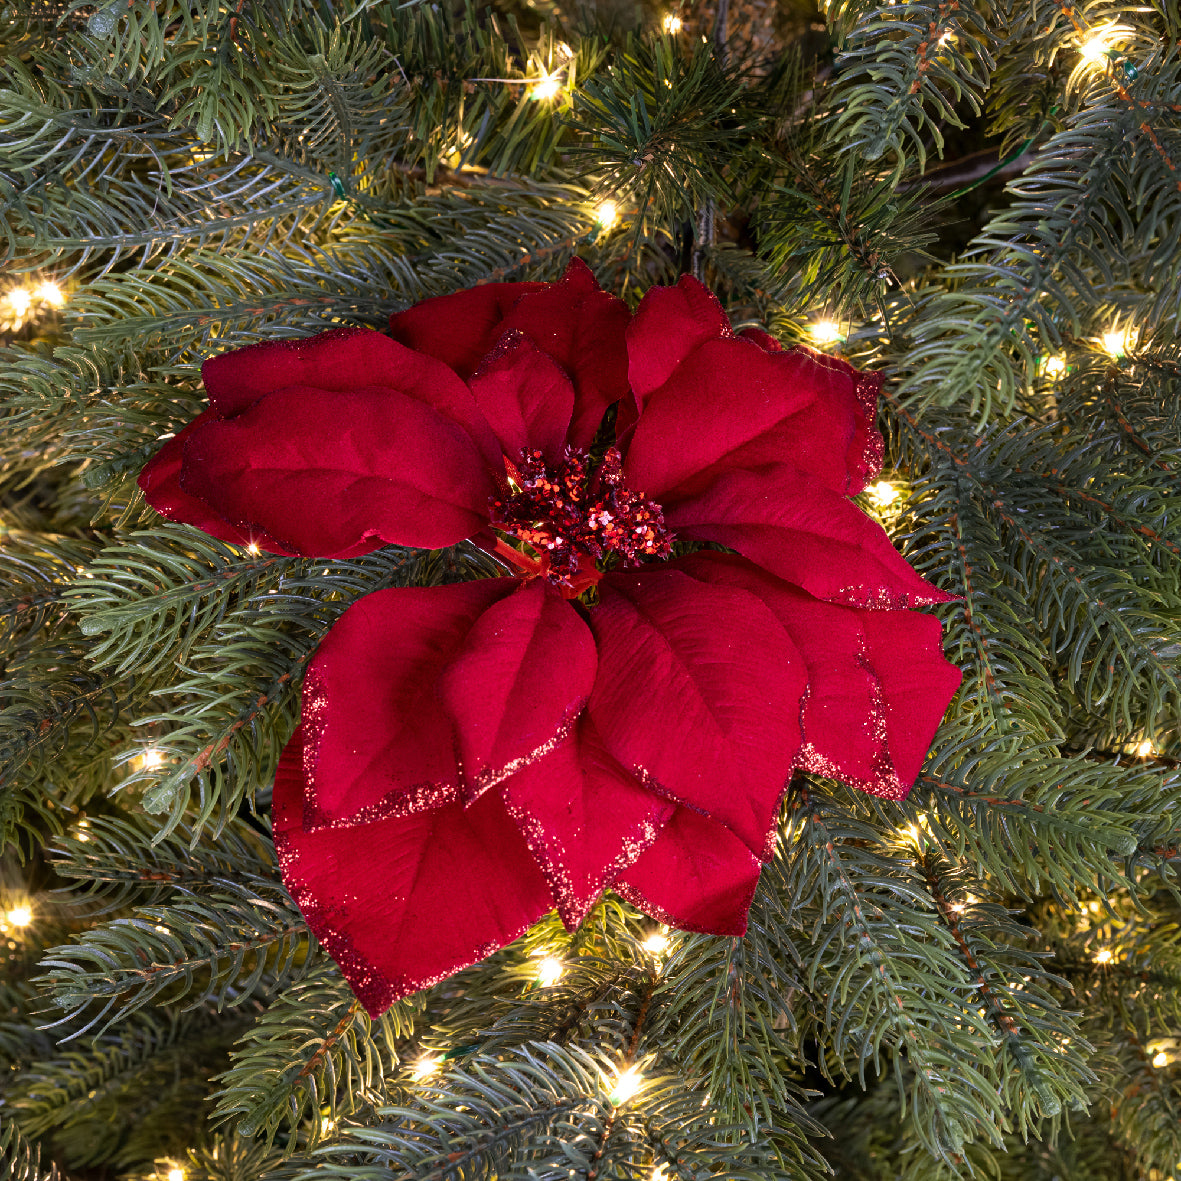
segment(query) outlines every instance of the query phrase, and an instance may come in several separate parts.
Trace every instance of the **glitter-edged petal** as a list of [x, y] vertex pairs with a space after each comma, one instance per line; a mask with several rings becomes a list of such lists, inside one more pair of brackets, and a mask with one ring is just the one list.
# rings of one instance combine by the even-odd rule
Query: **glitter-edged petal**
[[935, 617], [907, 611], [866, 611], [819, 601], [737, 557], [718, 554], [699, 554], [677, 561], [678, 568], [709, 585], [743, 588], [758, 596], [776, 616], [800, 652], [808, 670], [808, 689], [803, 708], [803, 744], [796, 763], [805, 770], [840, 780], [875, 795], [904, 799], [916, 778], [942, 716], [961, 682], [961, 672], [942, 657], [941, 626]]
[[621, 300], [601, 290], [586, 264], [575, 257], [558, 283], [489, 285], [429, 300], [390, 318], [395, 339], [443, 361], [466, 380], [505, 332], [520, 331], [564, 369], [575, 387], [575, 403], [568, 438], [573, 446], [588, 447], [609, 404], [628, 394], [627, 355], [624, 332], [631, 315]]
[[764, 333], [748, 331], [735, 338], [716, 299], [694, 280], [684, 277], [676, 288], [658, 288], [648, 293], [628, 330], [631, 376], [644, 411], [633, 433], [629, 420], [621, 427], [620, 440], [628, 445], [627, 471], [632, 484], [658, 499], [701, 487], [722, 471], [752, 468], [786, 459], [841, 494], [854, 496], [880, 471], [884, 447], [875, 422], [881, 377], [856, 370], [845, 361], [804, 348], [785, 350]]
[[401, 818], [394, 817], [347, 829], [304, 830], [302, 733], [298, 729], [282, 758], [274, 789], [275, 842], [284, 882], [311, 929], [337, 963], [370, 1016], [376, 1018], [397, 999], [443, 979], [513, 941], [554, 905], [545, 881], [497, 792], [489, 792], [469, 809], [455, 803]]
[[466, 638], [483, 613], [519, 587], [518, 580], [505, 578], [426, 588], [392, 588], [367, 595], [348, 608], [321, 643], [305, 677], [302, 708], [306, 745], [308, 788], [303, 826], [308, 829], [357, 824], [392, 815], [406, 815], [460, 799], [462, 775], [454, 720], [439, 697], [438, 684], [449, 663], [463, 654]]
[[568, 929], [575, 929], [600, 895], [654, 840], [677, 806], [651, 793], [625, 772], [604, 748], [587, 715], [582, 716], [577, 727], [550, 755], [506, 779], [499, 787], [507, 808], [518, 824], [549, 883], [559, 914]]
[[[267, 395], [231, 419], [210, 421], [186, 439], [180, 486], [244, 532], [271, 535], [291, 552], [320, 556], [354, 555], [390, 543], [429, 548], [451, 545], [476, 533], [486, 520], [486, 505], [495, 488], [489, 469], [470, 434], [423, 400], [400, 389], [372, 385], [350, 392], [291, 387]], [[437, 374], [456, 380], [443, 366], [437, 366]]]
[[955, 598], [924, 581], [894, 548], [885, 530], [854, 503], [786, 462], [755, 469], [724, 472], [698, 494], [664, 504], [666, 521], [676, 534], [721, 543], [819, 599], [865, 608], [898, 609], [942, 603]]
[[591, 631], [569, 602], [543, 579], [520, 584], [513, 593], [492, 604], [474, 621], [438, 678], [437, 698], [453, 721], [464, 798], [469, 802], [491, 786], [549, 753], [571, 730], [590, 693], [595, 679], [597, 657]]
[[272, 553], [283, 554], [289, 553], [279, 541], [259, 531], [253, 532], [234, 525], [220, 516], [204, 501], [186, 492], [180, 485], [184, 446], [194, 433], [219, 417], [215, 411], [207, 410], [180, 432], [166, 442], [142, 470], [137, 482], [149, 504], [166, 519], [190, 524], [221, 540], [245, 547], [253, 544]]
[[707, 587], [668, 567], [607, 574], [599, 585], [600, 601], [590, 618], [599, 653], [599, 674], [587, 709], [608, 750], [628, 772], [656, 792], [727, 825], [754, 852], [761, 853], [800, 740], [799, 705], [806, 685], [803, 663], [780, 623], [754, 595], [734, 587]]
[[683, 930], [734, 937], [746, 934], [748, 912], [759, 879], [761, 861], [723, 825], [685, 808], [678, 808], [652, 845], [618, 879], [613, 888], [631, 904], [663, 922]]
[[552, 464], [562, 458], [574, 406], [574, 391], [564, 371], [525, 336], [517, 331], [507, 334], [471, 378], [469, 384], [478, 407], [489, 422], [504, 455], [516, 461], [526, 449], [539, 449]]

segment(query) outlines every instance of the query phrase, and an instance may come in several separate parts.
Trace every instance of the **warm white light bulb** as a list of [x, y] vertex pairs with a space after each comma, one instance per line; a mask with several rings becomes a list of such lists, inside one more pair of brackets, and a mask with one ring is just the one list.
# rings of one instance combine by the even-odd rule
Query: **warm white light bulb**
[[649, 1177], [649, 1181], [671, 1181], [667, 1164], [662, 1162], [654, 1167]]
[[144, 750], [140, 756], [140, 764], [143, 769], [151, 769], [161, 766], [165, 760], [165, 756], [162, 750], [153, 747]]
[[1146, 758], [1153, 756], [1156, 752], [1152, 742], [1146, 739], [1140, 742], [1135, 749], [1137, 757]]
[[633, 1097], [641, 1087], [643, 1079], [638, 1067], [632, 1066], [618, 1076], [609, 1095], [610, 1102], [615, 1106], [619, 1106], [625, 1103]]
[[1110, 949], [1102, 948], [1097, 951], [1093, 957], [1093, 961], [1097, 964], [1107, 964], [1112, 962], [1114, 958], [1114, 954]]
[[252, 542], [247, 547], [247, 552], [254, 556], [260, 555], [260, 548], [257, 544]]
[[1119, 329], [1105, 332], [1101, 338], [1102, 349], [1115, 358], [1122, 357], [1131, 346], [1131, 333], [1129, 329]]
[[876, 507], [885, 508], [894, 503], [901, 495], [900, 491], [888, 481], [878, 481], [867, 489], [868, 497]]
[[167, 1181], [185, 1181], [185, 1173], [180, 1167], [174, 1167], [169, 1170], [167, 1174]]
[[16, 317], [23, 317], [29, 310], [32, 300], [32, 295], [26, 288], [20, 287], [8, 292], [6, 297]]
[[537, 982], [540, 987], [550, 987], [560, 979], [564, 970], [564, 966], [561, 961], [551, 956], [547, 956], [538, 964]]
[[831, 320], [825, 319], [813, 323], [809, 330], [814, 342], [819, 345], [831, 345], [843, 341], [845, 337], [837, 323]]
[[1155, 1054], [1152, 1060], [1153, 1067], [1159, 1069], [1168, 1065], [1168, 1056], [1166, 1052], [1162, 1050]]
[[668, 14], [663, 19], [662, 26], [665, 33], [674, 35], [680, 32], [683, 27], [683, 22], [680, 17], [674, 14]]
[[547, 100], [555, 98], [561, 90], [561, 80], [558, 74], [543, 73], [541, 77], [533, 83], [530, 93], [530, 97], [537, 100]]
[[655, 955], [659, 955], [666, 951], [670, 943], [669, 935], [659, 932], [655, 932], [646, 938], [641, 945], [648, 953]]
[[50, 281], [44, 281], [37, 287], [34, 294], [37, 299], [54, 307], [60, 307], [66, 301], [61, 289], [57, 284]]
[[1043, 370], [1046, 376], [1052, 378], [1056, 378], [1064, 374], [1066, 370], [1066, 362], [1064, 356], [1057, 354], [1047, 358], [1044, 363]]
[[1080, 45], [1079, 49], [1084, 65], [1094, 68], [1106, 65], [1108, 60], [1108, 55], [1114, 44], [1119, 31], [1110, 23], [1093, 31]]
[[22, 928], [31, 924], [32, 920], [32, 910], [27, 906], [18, 906], [8, 911], [6, 916], [8, 924], [13, 927]]
[[410, 1072], [412, 1077], [416, 1081], [423, 1081], [437, 1074], [442, 1066], [442, 1058], [425, 1054], [415, 1063]]
[[596, 223], [603, 229], [610, 229], [619, 219], [618, 207], [615, 201], [607, 199], [599, 203], [595, 210]]

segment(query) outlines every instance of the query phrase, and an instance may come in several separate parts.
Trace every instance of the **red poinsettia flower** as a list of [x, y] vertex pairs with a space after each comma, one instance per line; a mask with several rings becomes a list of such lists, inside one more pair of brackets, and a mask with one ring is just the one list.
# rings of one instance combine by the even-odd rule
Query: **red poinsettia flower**
[[[274, 791], [274, 835], [290, 891], [371, 1014], [507, 944], [553, 906], [574, 927], [608, 886], [651, 915], [685, 929], [740, 935], [791, 772], [802, 767], [895, 799], [906, 795], [961, 675], [941, 657], [939, 621], [909, 609], [947, 600], [903, 562], [880, 527], [850, 500], [881, 467], [876, 380], [809, 350], [784, 351], [765, 334], [737, 337], [717, 301], [694, 279], [648, 292], [634, 318], [575, 260], [561, 283], [490, 285], [427, 301], [392, 319], [392, 337], [367, 329], [253, 346], [209, 360], [203, 372], [211, 406], [148, 464], [140, 484], [158, 510], [230, 541], [284, 553], [343, 558], [389, 543], [438, 548], [469, 538], [505, 560], [507, 576], [447, 586], [380, 590], [351, 605], [325, 639], [306, 673], [302, 723], [283, 756]], [[618, 404], [613, 446], [597, 435], [610, 405]], [[680, 541], [715, 545], [674, 558], [672, 541]]]

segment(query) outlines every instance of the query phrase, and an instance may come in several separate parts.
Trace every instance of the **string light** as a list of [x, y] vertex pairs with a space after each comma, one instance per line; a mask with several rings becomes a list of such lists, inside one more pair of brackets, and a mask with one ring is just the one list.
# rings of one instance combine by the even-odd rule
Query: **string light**
[[671, 1181], [668, 1171], [668, 1167], [666, 1163], [662, 1162], [654, 1166], [653, 1170], [649, 1176], [649, 1181]]
[[1102, 965], [1111, 963], [1114, 959], [1114, 954], [1109, 948], [1102, 948], [1097, 951], [1092, 958], [1094, 963]]
[[40, 301], [54, 307], [61, 307], [66, 300], [60, 287], [52, 281], [44, 281], [36, 288], [34, 295]]
[[261, 553], [260, 548], [256, 543], [251, 542], [247, 547], [247, 552], [253, 556], [257, 556]]
[[1155, 1054], [1152, 1060], [1152, 1066], [1158, 1069], [1163, 1068], [1168, 1065], [1168, 1055], [1163, 1049]]
[[561, 79], [559, 74], [543, 72], [541, 76], [532, 86], [530, 92], [530, 98], [537, 100], [549, 100], [555, 98], [561, 90]]
[[1066, 362], [1065, 357], [1060, 354], [1056, 354], [1046, 358], [1043, 367], [1043, 371], [1046, 376], [1052, 378], [1057, 378], [1063, 375], [1066, 371]]
[[663, 19], [662, 25], [663, 31], [667, 34], [674, 35], [680, 32], [683, 27], [683, 22], [680, 17], [674, 14], [668, 14]]
[[138, 764], [137, 769], [148, 770], [156, 768], [164, 764], [165, 760], [165, 753], [158, 748], [150, 747], [145, 750], [133, 760], [133, 765]]
[[643, 949], [653, 955], [659, 955], [666, 951], [670, 943], [669, 935], [661, 932], [654, 932], [645, 939], [641, 945]]
[[425, 1055], [415, 1063], [410, 1072], [413, 1079], [420, 1082], [436, 1075], [441, 1069], [443, 1061], [441, 1057]]
[[835, 344], [845, 341], [845, 335], [841, 332], [838, 324], [832, 320], [824, 319], [813, 323], [809, 329], [810, 335], [815, 343], [822, 346]]
[[537, 982], [540, 987], [549, 987], [558, 982], [564, 971], [564, 966], [561, 961], [551, 956], [547, 956], [538, 964]]
[[1126, 30], [1113, 21], [1094, 30], [1080, 45], [1079, 49], [1083, 65], [1092, 68], [1099, 68], [1105, 66], [1109, 60], [1108, 56], [1120, 34]]
[[1100, 339], [1102, 349], [1114, 358], [1120, 358], [1131, 348], [1133, 334], [1130, 328], [1112, 330], [1104, 333]]
[[185, 1181], [185, 1175], [184, 1170], [178, 1167], [172, 1167], [167, 1174], [167, 1181]]
[[1149, 740], [1145, 739], [1138, 744], [1135, 749], [1135, 754], [1141, 758], [1148, 758], [1154, 756], [1156, 752], [1153, 743]]
[[887, 481], [879, 481], [867, 488], [867, 494], [872, 504], [879, 508], [887, 508], [900, 498], [901, 493], [894, 485]]
[[608, 1097], [610, 1102], [617, 1107], [627, 1103], [639, 1090], [643, 1081], [642, 1075], [637, 1067], [631, 1066], [618, 1076]]
[[613, 200], [607, 199], [599, 203], [595, 210], [595, 216], [596, 224], [603, 230], [609, 229], [619, 221], [618, 205]]
[[962, 899], [951, 904], [949, 908], [954, 913], [961, 914], [965, 912], [968, 907], [977, 903], [979, 899], [973, 895], [968, 894]]
[[32, 295], [26, 288], [20, 287], [9, 291], [6, 296], [7, 302], [11, 305], [13, 312], [17, 318], [23, 318], [30, 308], [32, 301]]
[[32, 921], [32, 912], [30, 907], [26, 906], [18, 906], [8, 911], [6, 917], [8, 925], [15, 928], [23, 928], [29, 926]]

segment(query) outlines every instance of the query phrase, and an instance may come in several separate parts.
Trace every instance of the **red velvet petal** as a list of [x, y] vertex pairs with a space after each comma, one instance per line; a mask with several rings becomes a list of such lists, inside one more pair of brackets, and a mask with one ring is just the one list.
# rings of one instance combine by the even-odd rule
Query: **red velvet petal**
[[[706, 341], [733, 336], [730, 322], [716, 297], [697, 280], [684, 275], [674, 287], [652, 287], [644, 296], [627, 330], [630, 384], [642, 408], [648, 396], [667, 381], [686, 358]], [[645, 484], [645, 491], [652, 493], [652, 489]]]
[[745, 935], [748, 913], [761, 870], [760, 860], [725, 827], [686, 808], [678, 808], [652, 845], [616, 882], [613, 888], [631, 904], [663, 922], [684, 930], [734, 937]]
[[748, 328], [739, 333], [740, 337], [756, 344], [766, 353], [779, 353], [784, 351], [783, 345], [775, 338], [761, 329], [755, 328]]
[[585, 448], [592, 442], [608, 405], [629, 394], [627, 350], [625, 332], [631, 316], [623, 301], [599, 288], [591, 270], [577, 257], [570, 262], [562, 281], [521, 299], [504, 318], [503, 330], [520, 330], [567, 371], [575, 388], [575, 404], [568, 438], [572, 445]]
[[301, 828], [302, 744], [299, 730], [283, 755], [275, 786], [275, 843], [285, 885], [304, 915], [312, 931], [330, 953], [371, 1017], [377, 1017], [399, 998], [438, 981], [513, 941], [553, 906], [546, 883], [497, 793], [489, 792], [469, 809], [455, 803], [402, 818], [390, 818], [350, 829], [309, 832]]
[[884, 529], [852, 502], [786, 463], [751, 471], [726, 471], [701, 493], [679, 503], [666, 501], [663, 506], [667, 523], [677, 534], [714, 541], [729, 547], [783, 579], [800, 586], [817, 598], [858, 607], [899, 609], [947, 602], [955, 597], [926, 583], [894, 549]]
[[594, 685], [597, 659], [593, 638], [586, 623], [554, 587], [539, 579], [519, 585], [513, 593], [488, 607], [471, 625], [457, 652], [442, 671], [437, 686], [438, 699], [455, 723], [455, 741], [465, 799], [469, 800], [552, 750], [570, 732]]
[[[475, 534], [486, 521], [488, 500], [495, 490], [489, 469], [468, 433], [424, 401], [403, 390], [370, 386], [347, 393], [292, 387], [267, 395], [232, 419], [211, 421], [187, 438], [180, 486], [245, 532], [263, 532], [277, 538], [289, 551], [318, 556], [344, 556], [369, 551], [386, 542], [429, 548], [447, 546]], [[443, 366], [429, 362], [434, 375], [459, 384]]]
[[574, 391], [564, 371], [523, 334], [513, 332], [505, 335], [471, 379], [469, 384], [478, 407], [488, 421], [504, 455], [516, 462], [525, 449], [540, 449], [551, 464], [556, 464], [562, 457], [574, 405]]
[[426, 588], [394, 588], [369, 594], [349, 607], [322, 641], [304, 679], [302, 712], [307, 745], [308, 799], [303, 826], [312, 829], [422, 811], [460, 798], [461, 773], [455, 723], [437, 694], [437, 682], [449, 663], [463, 653], [468, 634], [484, 612], [518, 588], [519, 580], [505, 578]]
[[656, 838], [661, 827], [675, 810], [675, 805], [652, 794], [626, 773], [604, 748], [588, 717], [584, 714], [575, 731], [549, 755], [508, 778], [500, 786], [501, 794], [547, 879], [563, 922], [571, 931], [577, 927], [600, 895]]
[[244, 547], [253, 544], [272, 553], [287, 554], [281, 543], [261, 532], [254, 533], [241, 529], [222, 518], [204, 501], [186, 492], [180, 485], [184, 446], [193, 433], [219, 417], [214, 410], [206, 410], [180, 432], [166, 442], [141, 471], [137, 481], [147, 501], [155, 510], [168, 519], [193, 525], [221, 540]]
[[415, 350], [440, 360], [465, 380], [474, 372], [502, 334], [504, 318], [524, 294], [545, 290], [547, 283], [502, 283], [484, 285], [425, 300], [390, 318], [390, 327], [394, 339]]
[[628, 393], [626, 346], [623, 333], [631, 316], [622, 301], [600, 290], [588, 266], [575, 257], [560, 282], [551, 284], [511, 284], [489, 285], [428, 300], [390, 318], [395, 339], [443, 361], [466, 380], [506, 331], [521, 331], [566, 371], [574, 386], [576, 399], [568, 441], [584, 448], [592, 441], [607, 406]]
[[806, 685], [803, 663], [781, 625], [753, 594], [727, 587], [704, 587], [677, 570], [665, 568], [607, 574], [599, 584], [600, 602], [589, 614], [599, 652], [599, 674], [587, 709], [608, 750], [624, 768], [652, 790], [724, 823], [756, 853], [761, 853], [800, 740], [799, 707]]
[[881, 467], [882, 441], [876, 427], [876, 404], [880, 381], [875, 375], [861, 374], [843, 362], [801, 349], [770, 354], [747, 339], [706, 340], [675, 368], [664, 385], [650, 394], [628, 450], [626, 468], [629, 484], [660, 500], [698, 489], [722, 472], [788, 461], [843, 495], [855, 495]]
[[809, 676], [803, 714], [804, 741], [797, 763], [803, 769], [837, 779], [881, 797], [904, 798], [916, 778], [943, 715], [961, 680], [961, 672], [943, 658], [941, 625], [935, 617], [904, 611], [865, 611], [819, 601], [733, 555], [699, 554], [677, 561], [677, 568], [711, 585], [746, 589], [757, 596], [777, 617], [802, 654]]

